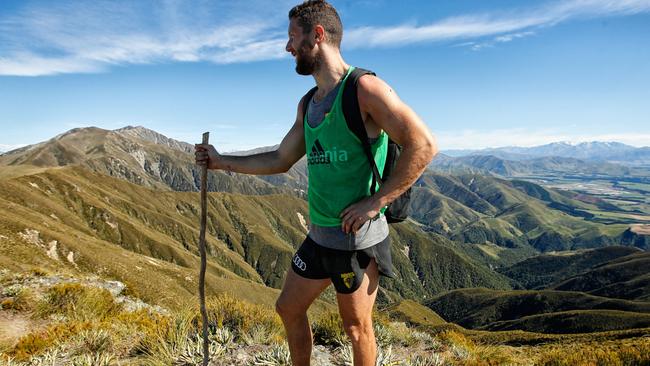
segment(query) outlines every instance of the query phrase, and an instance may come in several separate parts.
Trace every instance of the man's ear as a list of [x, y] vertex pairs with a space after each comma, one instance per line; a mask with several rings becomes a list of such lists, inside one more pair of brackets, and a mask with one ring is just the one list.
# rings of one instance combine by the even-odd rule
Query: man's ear
[[326, 33], [324, 27], [321, 25], [317, 25], [313, 28], [315, 40], [318, 43], [325, 41], [326, 37]]

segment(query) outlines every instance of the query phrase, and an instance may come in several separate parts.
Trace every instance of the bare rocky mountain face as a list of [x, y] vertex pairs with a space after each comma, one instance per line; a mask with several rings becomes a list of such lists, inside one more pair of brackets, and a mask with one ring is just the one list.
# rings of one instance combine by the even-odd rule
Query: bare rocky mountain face
[[[197, 191], [199, 187], [200, 169], [194, 162], [193, 146], [187, 143], [177, 141], [142, 127], [128, 127], [113, 131], [91, 127], [71, 130], [47, 141], [17, 149], [0, 156], [0, 165], [9, 169], [21, 167], [59, 167], [73, 165], [79, 165], [104, 174], [126, 180], [133, 183], [156, 189], [180, 191]], [[217, 171], [210, 174], [208, 184], [209, 191], [223, 191], [246, 194], [265, 194], [282, 192], [287, 190], [273, 185], [254, 176], [232, 175]]]
[[126, 127], [114, 130], [114, 132], [118, 133], [126, 137], [131, 137], [156, 144], [166, 146], [171, 148], [177, 150], [192, 154], [194, 153], [194, 146], [191, 144], [169, 138], [155, 131], [139, 126], [128, 126]]

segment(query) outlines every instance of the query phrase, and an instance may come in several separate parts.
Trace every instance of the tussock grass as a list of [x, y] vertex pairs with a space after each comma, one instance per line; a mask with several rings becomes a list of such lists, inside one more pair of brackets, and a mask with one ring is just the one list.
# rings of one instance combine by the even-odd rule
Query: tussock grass
[[571, 344], [560, 346], [554, 346], [543, 352], [538, 361], [537, 364], [544, 366], [579, 366], [586, 365], [629, 366], [650, 365], [650, 338], [645, 337], [631, 342], [617, 342], [581, 344]]
[[[222, 294], [207, 299], [206, 304], [208, 319], [209, 342], [211, 351], [211, 357], [220, 357], [230, 348], [234, 348], [238, 342], [249, 344], [262, 337], [267, 340], [263, 343], [279, 344], [283, 341], [281, 320], [270, 308], [241, 301], [227, 294]], [[183, 360], [190, 360], [201, 354], [201, 345], [203, 341], [201, 337], [202, 327], [200, 312], [197, 306], [189, 306], [168, 317], [164, 323], [155, 328], [145, 337], [141, 341], [136, 349], [136, 353], [145, 355], [146, 365], [166, 365]]]
[[9, 291], [7, 291], [2, 295], [9, 295], [3, 298], [0, 302], [0, 309], [28, 312], [33, 310], [36, 302], [36, 297], [34, 293], [31, 289], [23, 287], [17, 286], [13, 286], [8, 288]]
[[69, 284], [57, 284], [48, 290], [44, 300], [38, 304], [36, 312], [39, 316], [44, 318], [53, 315], [61, 315], [67, 318], [80, 321], [99, 320], [103, 320], [117, 315], [121, 311], [121, 306], [115, 302], [109, 291], [103, 289], [92, 287], [87, 287], [77, 284]]
[[19, 361], [24, 361], [41, 354], [47, 349], [54, 347], [66, 341], [77, 334], [92, 327], [91, 323], [85, 322], [74, 321], [65, 323], [56, 323], [47, 327], [45, 330], [31, 333], [21, 338], [13, 348], [7, 354]]
[[339, 346], [345, 343], [346, 337], [347, 337], [345, 333], [340, 315], [336, 312], [331, 311], [323, 314], [312, 324], [312, 331], [315, 343], [328, 346]]

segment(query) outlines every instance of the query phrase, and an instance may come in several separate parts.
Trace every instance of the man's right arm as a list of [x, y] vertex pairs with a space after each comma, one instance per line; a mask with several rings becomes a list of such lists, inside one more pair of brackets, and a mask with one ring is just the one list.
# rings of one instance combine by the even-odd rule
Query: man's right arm
[[274, 151], [244, 156], [220, 155], [212, 145], [205, 145], [199, 144], [195, 145], [196, 164], [201, 165], [207, 164], [209, 169], [218, 169], [247, 174], [262, 175], [267, 175], [283, 173], [289, 170], [305, 153], [304, 130], [303, 124], [302, 99], [299, 104], [295, 123], [282, 141], [278, 149]]

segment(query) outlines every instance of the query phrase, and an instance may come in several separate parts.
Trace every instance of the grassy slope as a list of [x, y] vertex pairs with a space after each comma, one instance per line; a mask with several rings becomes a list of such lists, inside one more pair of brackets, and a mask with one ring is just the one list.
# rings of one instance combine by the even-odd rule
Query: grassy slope
[[512, 279], [521, 287], [527, 289], [540, 289], [590, 269], [595, 266], [613, 259], [641, 251], [635, 248], [616, 246], [609, 247], [571, 252], [563, 252], [544, 254], [530, 258], [498, 271]]
[[[614, 310], [637, 313], [650, 313], [650, 303], [605, 298], [578, 292], [552, 291], [502, 291], [477, 288], [455, 290], [439, 295], [425, 304], [448, 321], [454, 322], [469, 328], [475, 328], [488, 327], [496, 322], [512, 321], [528, 316], [579, 310]], [[530, 331], [543, 331], [562, 332], [562, 329], [539, 328], [541, 329], [526, 329]], [[577, 324], [575, 328], [593, 326], [593, 324]], [[581, 318], [597, 321], [597, 316], [589, 317], [585, 316]], [[608, 324], [615, 325], [615, 321]], [[508, 324], [517, 324], [515, 321]], [[610, 329], [620, 329], [615, 327]], [[625, 317], [629, 316], [626, 312]]]
[[532, 315], [513, 320], [503, 321], [498, 321], [481, 328], [492, 331], [521, 330], [545, 333], [587, 333], [607, 331], [650, 327], [650, 314], [641, 314], [637, 312], [632, 312], [613, 310], [574, 310], [569, 311]]
[[[391, 238], [395, 244], [393, 252], [403, 255], [406, 251], [404, 246], [408, 246], [409, 261], [425, 291], [427, 297], [446, 290], [454, 288], [481, 286], [493, 288], [506, 289], [510, 288], [508, 280], [462, 252], [456, 244], [439, 235], [431, 233], [427, 235], [412, 225], [403, 223], [393, 225], [394, 231], [391, 232]], [[387, 286], [390, 290], [391, 282], [386, 280]]]
[[650, 263], [650, 253], [642, 251], [641, 251], [603, 263], [586, 272], [582, 273], [551, 286], [552, 289], [567, 291], [581, 291], [588, 292], [595, 295], [635, 300], [642, 300], [646, 301], [650, 300], [650, 274], [648, 270]]
[[[0, 230], [2, 234], [0, 264], [9, 269], [28, 269], [33, 266], [64, 267], [71, 271], [78, 270], [64, 259], [72, 252], [79, 271], [92, 272], [122, 280], [132, 285], [148, 302], [173, 306], [195, 293], [198, 262], [196, 245], [198, 238], [198, 195], [191, 193], [157, 192], [79, 168], [66, 168], [0, 182]], [[211, 292], [230, 291], [245, 299], [271, 304], [278, 292], [264, 285], [279, 287], [296, 245], [305, 232], [296, 213], [307, 214], [305, 201], [287, 196], [248, 197], [234, 194], [210, 194], [208, 229], [209, 262], [207, 286]], [[20, 235], [28, 229], [39, 231], [37, 244], [31, 243]], [[54, 239], [60, 261], [51, 260], [45, 253]]]
[[[536, 251], [546, 251], [608, 246], [622, 243], [621, 235], [627, 227], [623, 225], [603, 225], [587, 221], [584, 216], [588, 215], [587, 210], [598, 209], [595, 205], [579, 201], [532, 183], [521, 181], [509, 181], [484, 175], [468, 174], [451, 176], [427, 171], [419, 181], [415, 196], [419, 201], [413, 204], [413, 217], [431, 229], [454, 240], [474, 244], [495, 244], [499, 246], [514, 249], [532, 246]], [[531, 255], [532, 251], [521, 251], [512, 258], [508, 256], [509, 262], [491, 260], [485, 256], [485, 263], [501, 266], [517, 260], [522, 260]]]
[[[77, 167], [65, 167], [12, 179], [0, 181], [0, 216], [3, 220], [2, 234], [12, 238], [12, 244], [6, 246], [1, 260], [5, 266], [44, 266], [27, 255], [37, 245], [25, 243], [21, 236], [28, 230], [37, 230], [44, 262], [50, 261], [44, 254], [52, 240], [57, 240], [60, 265], [74, 267], [64, 259], [71, 252], [82, 271], [99, 271], [142, 288], [142, 297], [156, 304], [157, 289], [165, 286], [165, 282], [151, 281], [142, 274], [156, 273], [156, 269], [174, 272], [178, 289], [162, 303], [170, 304], [194, 291], [196, 278], [192, 274], [198, 266], [198, 194], [185, 192], [162, 192], [149, 189]], [[251, 286], [280, 288], [296, 246], [302, 242], [306, 229], [300, 219], [308, 217], [306, 201], [287, 195], [246, 196], [237, 194], [211, 193], [209, 197], [208, 234], [209, 271], [212, 276], [226, 278], [232, 282], [222, 284], [222, 288], [231, 287], [233, 291], [256, 292]], [[383, 300], [388, 301], [408, 298], [420, 300], [440, 292], [460, 287], [482, 286], [503, 289], [509, 288], [508, 280], [465, 254], [461, 247], [437, 235], [430, 235], [420, 230], [416, 224], [411, 222], [392, 226], [394, 265], [399, 277], [395, 279], [382, 278]], [[267, 304], [274, 295], [275, 291], [265, 290], [259, 293], [267, 293]], [[243, 281], [252, 285], [239, 285], [237, 281]], [[243, 299], [251, 296], [242, 294]]]

